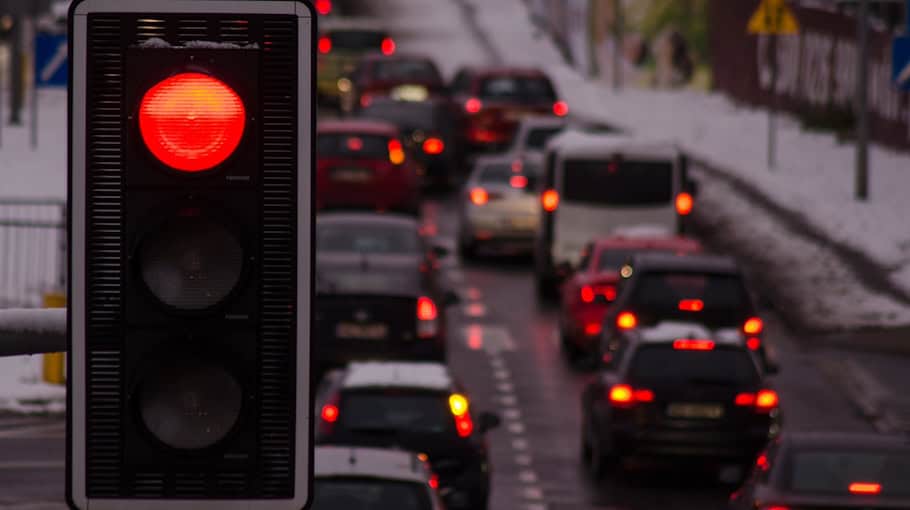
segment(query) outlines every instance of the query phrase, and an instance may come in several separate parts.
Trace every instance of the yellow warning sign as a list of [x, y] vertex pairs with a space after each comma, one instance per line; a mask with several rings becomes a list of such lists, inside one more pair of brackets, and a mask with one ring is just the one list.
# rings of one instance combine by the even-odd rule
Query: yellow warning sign
[[792, 10], [790, 9], [785, 0], [762, 0], [758, 8], [752, 16], [748, 24], [747, 30], [749, 34], [764, 35], [792, 35], [799, 33], [799, 27], [798, 22]]

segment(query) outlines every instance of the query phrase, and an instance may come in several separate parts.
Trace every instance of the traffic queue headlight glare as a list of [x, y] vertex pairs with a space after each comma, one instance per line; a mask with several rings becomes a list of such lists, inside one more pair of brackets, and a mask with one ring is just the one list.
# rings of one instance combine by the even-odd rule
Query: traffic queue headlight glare
[[151, 153], [164, 164], [176, 170], [186, 172], [197, 172], [211, 169], [224, 161], [235, 151], [241, 140], [245, 127], [246, 111], [240, 96], [229, 86], [216, 78], [200, 73], [181, 73], [161, 81], [147, 91], [141, 101], [138, 114], [141, 137]]
[[217, 365], [186, 362], [171, 366], [160, 365], [157, 371], [141, 384], [138, 396], [139, 411], [144, 426], [158, 440], [169, 447], [185, 450], [196, 450], [210, 447], [225, 438], [234, 427], [240, 416], [243, 398], [240, 384], [228, 371]]
[[201, 217], [180, 217], [178, 221], [174, 221], [151, 233], [143, 240], [138, 253], [141, 276], [147, 288], [162, 303], [177, 310], [190, 311], [204, 310], [222, 302], [238, 284], [242, 273], [245, 252], [237, 239], [223, 224]]

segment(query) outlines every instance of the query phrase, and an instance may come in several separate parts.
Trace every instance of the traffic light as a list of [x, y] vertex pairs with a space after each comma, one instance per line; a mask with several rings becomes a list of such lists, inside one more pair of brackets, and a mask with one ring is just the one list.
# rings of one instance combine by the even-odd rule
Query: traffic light
[[290, 0], [75, 0], [70, 9], [69, 241], [70, 246], [67, 500], [74, 508], [220, 508], [298, 509], [307, 504], [312, 467], [309, 370], [313, 264], [312, 241], [315, 13], [308, 3]]

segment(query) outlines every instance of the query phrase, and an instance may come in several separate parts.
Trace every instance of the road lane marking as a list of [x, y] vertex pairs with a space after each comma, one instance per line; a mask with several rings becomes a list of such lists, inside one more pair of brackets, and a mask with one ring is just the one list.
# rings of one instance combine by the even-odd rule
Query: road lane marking
[[512, 420], [516, 420], [516, 421], [521, 419], [521, 413], [520, 409], [516, 408], [510, 408], [502, 411], [503, 416], [507, 419]]
[[463, 312], [465, 316], [476, 319], [477, 318], [481, 318], [486, 316], [487, 310], [486, 306], [482, 303], [477, 302], [473, 303], [469, 303], [463, 307]]
[[538, 477], [536, 473], [532, 470], [524, 470], [519, 473], [518, 478], [521, 482], [529, 484], [537, 483]]
[[528, 449], [528, 441], [523, 438], [516, 438], [512, 440], [512, 445], [513, 449], [520, 451], [524, 451]]
[[503, 406], [509, 407], [513, 407], [517, 405], [517, 398], [513, 395], [501, 395], [499, 398]]
[[508, 329], [502, 326], [493, 325], [478, 323], [470, 323], [461, 328], [461, 333], [464, 343], [472, 350], [485, 350], [490, 356], [497, 355], [501, 352], [511, 351], [515, 351], [515, 343]]
[[511, 434], [522, 435], [525, 431], [525, 426], [519, 422], [514, 422], [516, 423], [511, 423], [507, 425], [507, 428]]
[[526, 487], [521, 491], [522, 495], [525, 499], [538, 500], [543, 500], [543, 491], [538, 487], [530, 486], [532, 487]]
[[501, 369], [497, 369], [493, 371], [493, 377], [502, 381], [508, 380], [511, 376], [510, 372], [507, 369], [503, 368]]
[[514, 386], [512, 383], [508, 382], [502, 382], [497, 385], [497, 387], [498, 391], [502, 393], [513, 393], [514, 391]]
[[515, 463], [520, 466], [528, 466], [532, 464], [532, 457], [527, 454], [519, 454], [514, 457]]

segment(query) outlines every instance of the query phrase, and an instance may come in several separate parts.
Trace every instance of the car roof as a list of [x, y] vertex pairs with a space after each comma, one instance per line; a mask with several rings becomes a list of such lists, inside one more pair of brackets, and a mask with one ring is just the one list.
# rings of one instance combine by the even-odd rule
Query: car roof
[[464, 69], [479, 77], [502, 76], [527, 77], [547, 77], [546, 73], [540, 69], [535, 67], [503, 66], [472, 66]]
[[744, 338], [741, 332], [734, 328], [712, 329], [696, 322], [680, 321], [662, 321], [655, 325], [637, 328], [626, 333], [627, 337], [639, 343], [654, 344], [671, 342], [677, 339], [709, 339], [720, 345], [743, 346]]
[[321, 121], [317, 128], [317, 134], [370, 134], [388, 136], [396, 136], [399, 134], [398, 129], [394, 124], [384, 121], [365, 119], [341, 119], [339, 120], [331, 120]]
[[342, 389], [379, 388], [403, 388], [423, 390], [449, 391], [453, 389], [454, 382], [446, 366], [439, 363], [425, 362], [395, 362], [375, 361], [373, 362], [354, 362], [349, 364], [341, 384]]
[[397, 226], [417, 228], [420, 223], [414, 218], [405, 214], [393, 213], [359, 212], [347, 211], [327, 211], [318, 213], [316, 219], [317, 225], [350, 224], [369, 224]]
[[677, 145], [673, 142], [668, 140], [627, 135], [596, 133], [587, 132], [575, 129], [568, 129], [550, 139], [547, 145], [548, 150], [555, 150], [568, 157], [593, 158], [601, 158], [619, 155], [641, 159], [675, 159], [680, 154]]
[[699, 241], [691, 238], [680, 236], [655, 236], [643, 231], [641, 236], [637, 235], [628, 235], [625, 231], [620, 235], [616, 235], [609, 237], [595, 239], [593, 243], [595, 250], [613, 249], [626, 248], [647, 250], [648, 249], [671, 249], [681, 251], [699, 251], [702, 247]]
[[684, 256], [679, 256], [671, 253], [649, 252], [644, 252], [633, 255], [632, 260], [632, 266], [637, 271], [667, 271], [698, 272], [732, 274], [740, 274], [739, 268], [732, 257], [727, 256], [700, 254], [692, 254]]
[[419, 458], [417, 454], [400, 450], [381, 448], [338, 446], [316, 446], [315, 451], [315, 477], [319, 478], [332, 477], [363, 477], [425, 483], [429, 480], [428, 468], [425, 462]]

